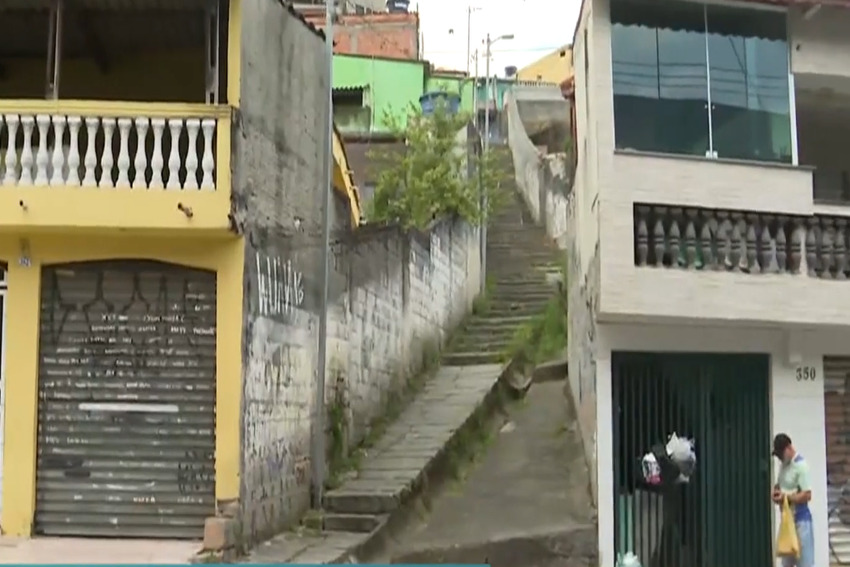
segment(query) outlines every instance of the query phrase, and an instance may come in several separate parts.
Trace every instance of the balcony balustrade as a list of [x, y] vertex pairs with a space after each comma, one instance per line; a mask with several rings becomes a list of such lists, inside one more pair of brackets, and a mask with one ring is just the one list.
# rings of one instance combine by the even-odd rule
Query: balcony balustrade
[[0, 228], [23, 227], [53, 229], [65, 227], [136, 229], [198, 229], [227, 230], [229, 226], [230, 196], [231, 123], [229, 107], [203, 104], [20, 100], [0, 102]]
[[817, 278], [843, 280], [850, 279], [850, 232], [848, 228], [848, 218], [820, 215], [800, 216], [752, 212], [639, 204], [634, 207], [635, 249], [635, 266], [673, 269], [723, 271], [756, 274], [806, 275]]
[[149, 112], [132, 117], [107, 112], [79, 114], [68, 111], [46, 113], [0, 112], [0, 185], [22, 187], [47, 186], [153, 189], [216, 190], [216, 140], [218, 121], [206, 108], [201, 112], [175, 116], [168, 112], [157, 112], [153, 109]]

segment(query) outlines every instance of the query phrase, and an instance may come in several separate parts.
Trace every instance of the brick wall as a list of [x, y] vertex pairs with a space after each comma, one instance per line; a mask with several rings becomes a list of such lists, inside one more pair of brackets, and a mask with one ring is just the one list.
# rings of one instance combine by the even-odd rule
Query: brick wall
[[[380, 13], [363, 15], [342, 15], [335, 24], [334, 31], [335, 53], [406, 59], [420, 59], [419, 30], [419, 16], [414, 13]], [[304, 17], [318, 28], [324, 28], [324, 14], [309, 14]]]
[[[250, 2], [243, 5], [243, 26], [252, 33], [243, 33], [242, 62], [242, 104], [236, 117], [233, 139], [233, 226], [244, 236], [246, 249], [244, 291], [240, 515], [240, 536], [246, 545], [280, 531], [299, 519], [309, 505], [311, 472], [310, 433], [316, 416], [315, 397], [319, 314], [321, 307], [322, 218], [321, 214], [323, 101], [327, 80], [315, 71], [322, 68], [322, 39], [279, 3]], [[345, 204], [335, 192], [333, 208], [326, 400], [338, 391], [348, 401], [353, 443], [361, 439], [369, 422], [376, 417], [388, 390], [421, 366], [423, 345], [440, 341], [466, 313], [479, 286], [478, 232], [459, 222], [441, 222], [426, 234], [403, 232], [396, 228], [350, 228]]]

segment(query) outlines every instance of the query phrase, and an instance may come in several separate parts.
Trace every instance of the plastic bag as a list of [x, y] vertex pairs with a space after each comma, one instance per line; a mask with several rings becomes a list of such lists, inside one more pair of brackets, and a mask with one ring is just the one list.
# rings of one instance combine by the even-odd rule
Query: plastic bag
[[777, 543], [776, 547], [778, 556], [792, 556], [796, 558], [800, 558], [800, 546], [790, 505], [786, 495], [783, 500], [780, 524], [777, 537]]
[[642, 474], [644, 481], [651, 485], [657, 485], [661, 483], [661, 469], [654, 454], [650, 452], [645, 454], [641, 460]]
[[676, 482], [683, 483], [687, 483], [694, 471], [696, 466], [696, 454], [693, 440], [678, 436], [674, 431], [670, 436], [666, 448], [667, 453], [671, 460], [677, 464], [680, 470], [680, 475]]
[[618, 558], [617, 567], [641, 567], [641, 564], [637, 556], [633, 552], [629, 552], [624, 555], [622, 555]]
[[696, 457], [693, 442], [692, 440], [682, 437], [678, 437], [677, 433], [675, 432], [671, 434], [666, 447], [668, 455], [676, 462], [686, 462], [695, 461]]

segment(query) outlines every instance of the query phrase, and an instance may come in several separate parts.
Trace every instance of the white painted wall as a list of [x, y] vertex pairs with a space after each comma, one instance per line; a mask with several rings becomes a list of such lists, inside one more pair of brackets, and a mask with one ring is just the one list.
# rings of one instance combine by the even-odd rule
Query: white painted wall
[[796, 7], [789, 10], [789, 26], [791, 50], [791, 67], [793, 73], [806, 73], [850, 77], [850, 23], [850, 11], [844, 8], [824, 6], [808, 20], [804, 18], [805, 7]]
[[[765, 329], [693, 326], [600, 325], [597, 367], [597, 448], [598, 518], [601, 567], [614, 567], [614, 523], [612, 411], [611, 382], [611, 352], [618, 350], [649, 351], [767, 353], [771, 356], [771, 400], [772, 406], [771, 433], [785, 432], [791, 437], [796, 447], [808, 460], [813, 478], [814, 496], [811, 504], [816, 538], [816, 565], [828, 565], [828, 541], [826, 536], [828, 521], [824, 417], [824, 392], [822, 379], [811, 382], [797, 382], [796, 366], [815, 366], [818, 376], [823, 377], [823, 354], [850, 354], [850, 333], [786, 331]], [[778, 512], [774, 522], [778, 526]]]

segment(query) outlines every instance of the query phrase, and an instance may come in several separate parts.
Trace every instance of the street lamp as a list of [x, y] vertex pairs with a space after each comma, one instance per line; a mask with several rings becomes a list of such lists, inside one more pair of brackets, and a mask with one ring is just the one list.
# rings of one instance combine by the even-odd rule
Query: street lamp
[[514, 38], [514, 34], [505, 34], [491, 39], [489, 32], [486, 37], [486, 52], [485, 54], [486, 60], [485, 64], [486, 70], [485, 88], [486, 92], [485, 115], [485, 140], [484, 142], [485, 150], [489, 148], [490, 103], [491, 97], [491, 84], [490, 69], [491, 49], [492, 45], [501, 40], [510, 40]]
[[[514, 38], [514, 34], [503, 34], [492, 40], [488, 32], [485, 39], [486, 46], [485, 53], [486, 61], [485, 65], [486, 71], [485, 88], [486, 92], [485, 105], [485, 115], [484, 154], [486, 155], [489, 150], [489, 140], [491, 85], [490, 68], [491, 46], [501, 40], [510, 40]], [[481, 285], [480, 292], [482, 296], [486, 293], [487, 245], [487, 209], [489, 205], [487, 191], [481, 191], [480, 204], [483, 219], [481, 225], [479, 234], [480, 242], [479, 242], [481, 261]], [[489, 164], [489, 159], [483, 163]], [[476, 90], [477, 88], [477, 76], [476, 78]]]

